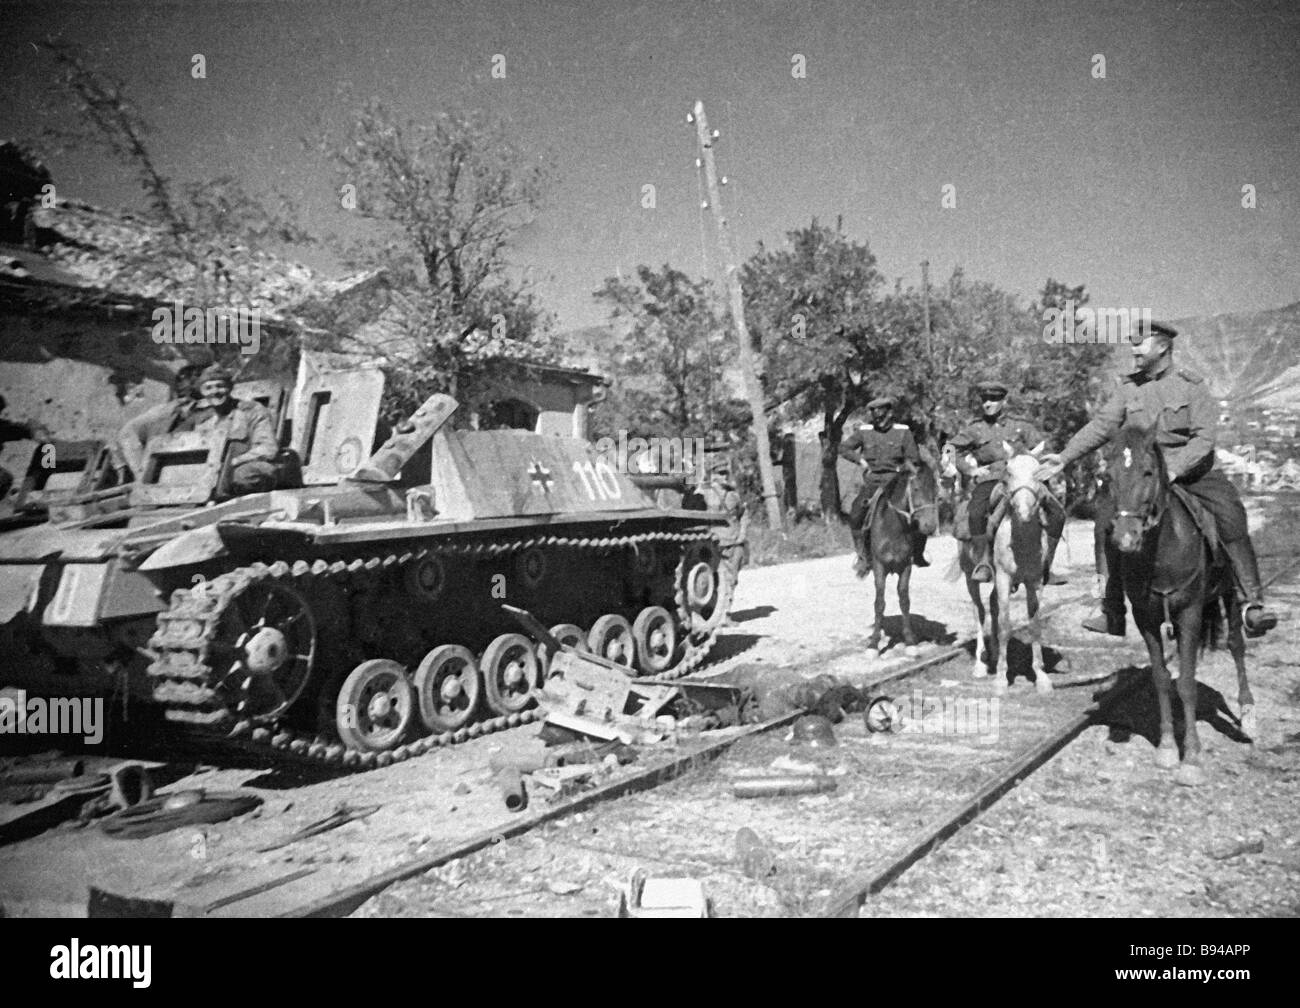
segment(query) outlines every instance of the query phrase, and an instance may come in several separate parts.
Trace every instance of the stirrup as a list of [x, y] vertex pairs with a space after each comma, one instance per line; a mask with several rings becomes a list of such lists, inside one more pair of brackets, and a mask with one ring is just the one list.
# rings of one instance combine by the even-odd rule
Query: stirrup
[[1278, 621], [1276, 614], [1265, 608], [1263, 602], [1250, 602], [1243, 608], [1243, 622], [1247, 634], [1253, 637], [1260, 636], [1276, 627]]

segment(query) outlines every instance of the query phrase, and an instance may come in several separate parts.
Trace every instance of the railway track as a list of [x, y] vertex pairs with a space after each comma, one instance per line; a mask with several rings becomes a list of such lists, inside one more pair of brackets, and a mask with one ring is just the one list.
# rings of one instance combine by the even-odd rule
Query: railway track
[[[767, 745], [775, 753], [788, 751], [781, 731], [798, 717], [794, 714], [762, 724], [750, 726], [698, 747], [688, 747], [667, 758], [648, 753], [645, 764], [633, 774], [561, 802], [532, 811], [513, 820], [506, 827], [490, 829], [446, 845], [352, 884], [333, 887], [329, 892], [273, 909], [282, 916], [337, 916], [347, 914], [390, 887], [469, 859], [495, 857], [515, 844], [535, 842], [543, 831], [567, 828], [565, 822], [598, 805], [605, 810], [649, 792], [657, 793], [667, 788], [691, 786], [691, 782], [710, 775], [737, 749]], [[864, 685], [874, 690], [897, 693], [899, 684], [930, 675], [934, 684], [946, 681], [938, 669], [960, 677], [971, 700], [989, 694], [989, 681], [968, 680], [968, 637], [929, 655], [886, 670], [868, 679]], [[1043, 606], [1040, 621], [1089, 599], [1086, 592]], [[867, 735], [859, 717], [840, 730], [847, 753], [852, 734]], [[653, 863], [652, 843], [620, 843], [622, 847]], [[771, 807], [791, 811], [790, 800], [784, 798]], [[548, 832], [547, 844], [559, 842]], [[1061, 689], [1062, 694], [1079, 692]], [[960, 663], [960, 672], [951, 668]], [[889, 739], [909, 738], [895, 735]]]
[[[999, 700], [996, 730], [979, 735], [946, 723], [947, 705], [993, 714], [988, 682], [969, 679], [966, 640], [871, 678], [866, 685], [900, 698], [920, 721], [920, 732], [872, 736], [857, 717], [838, 727], [839, 747], [813, 754], [839, 775], [836, 793], [811, 798], [745, 799], [733, 797], [731, 784], [747, 771], [765, 770], [780, 756], [807, 758], [809, 751], [792, 750], [782, 735], [798, 715], [790, 715], [649, 765], [632, 776], [530, 814], [504, 830], [489, 830], [320, 897], [279, 909], [282, 916], [392, 915], [493, 916], [607, 916], [616, 898], [615, 886], [638, 867], [659, 875], [701, 877], [718, 915], [857, 916], [863, 903], [951, 838], [1150, 679], [1136, 637], [1109, 645], [1066, 631], [1064, 621], [1046, 634], [1045, 648], [1056, 653], [1058, 670], [1080, 654], [1094, 667], [1090, 673], [1058, 676], [1075, 684], [1041, 698], [1026, 681], [1028, 652], [1011, 655], [1019, 686]], [[771, 871], [746, 871], [736, 853], [736, 832], [746, 826], [766, 842]], [[1038, 618], [1045, 623], [1061, 615], [1072, 625], [1088, 595], [1084, 592], [1044, 607]], [[1300, 567], [1291, 557], [1266, 580], [1270, 585]], [[940, 704], [931, 726], [926, 697]]]
[[[640, 760], [597, 788], [548, 804], [536, 790], [527, 812], [506, 814], [486, 766], [495, 747], [524, 743], [536, 729], [518, 728], [440, 750], [428, 759], [383, 770], [394, 798], [369, 820], [267, 857], [241, 853], [307, 822], [307, 805], [287, 819], [273, 803], [268, 818], [225, 842], [233, 844], [195, 886], [212, 885], [216, 915], [262, 916], [425, 915], [608, 916], [632, 870], [701, 878], [719, 916], [806, 915], [848, 916], [971, 822], [1072, 741], [1130, 687], [1148, 681], [1144, 650], [1134, 635], [1121, 643], [1071, 631], [1090, 604], [1088, 593], [1077, 593], [1043, 608], [1045, 651], [1058, 689], [1041, 698], [1029, 682], [1028, 647], [1013, 647], [1010, 660], [1017, 679], [997, 710], [996, 733], [968, 718], [993, 699], [990, 681], [970, 678], [968, 639], [879, 672], [862, 684], [912, 706], [911, 718], [921, 731], [869, 735], [859, 715], [838, 726], [839, 747], [823, 751], [794, 750], [783, 737], [796, 714], [694, 743], [643, 750]], [[734, 781], [746, 772], [770, 773], [773, 760], [813, 756], [836, 774], [835, 793], [808, 798], [740, 799], [731, 794]], [[736, 833], [745, 826], [764, 840], [774, 871], [748, 875], [737, 858]], [[345, 776], [330, 785], [329, 802], [359, 803], [375, 794], [365, 776]], [[802, 674], [851, 673], [842, 650], [800, 668]], [[944, 701], [966, 704], [966, 723], [945, 724]], [[223, 900], [227, 888], [252, 889], [279, 879], [249, 899]], [[740, 654], [699, 670], [704, 677], [744, 657]], [[1300, 565], [1290, 557], [1270, 583]], [[927, 712], [926, 700], [939, 701], [939, 712]], [[1097, 681], [1124, 668], [1113, 683]]]

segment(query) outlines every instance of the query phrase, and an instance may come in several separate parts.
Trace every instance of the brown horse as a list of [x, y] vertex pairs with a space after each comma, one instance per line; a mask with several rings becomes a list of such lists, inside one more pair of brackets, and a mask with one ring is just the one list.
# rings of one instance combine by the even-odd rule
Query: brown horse
[[[1237, 670], [1242, 733], [1255, 736], [1253, 700], [1246, 673], [1242, 611], [1227, 558], [1220, 546], [1213, 553], [1184, 497], [1175, 493], [1153, 431], [1126, 427], [1115, 437], [1108, 465], [1115, 508], [1111, 538], [1118, 551], [1118, 569], [1138, 627], [1148, 650], [1159, 708], [1160, 738], [1155, 760], [1161, 768], [1177, 768], [1178, 783], [1197, 786], [1205, 781], [1196, 722], [1196, 665], [1201, 643], [1216, 644], [1223, 632], [1223, 611], [1227, 612], [1227, 646]], [[1184, 714], [1182, 764], [1174, 738], [1170, 691], [1171, 679], [1163, 648], [1166, 635], [1177, 641], [1179, 673], [1177, 688]]]
[[867, 520], [869, 560], [875, 583], [874, 620], [868, 644], [868, 657], [878, 656], [885, 605], [886, 578], [892, 574], [897, 576], [897, 589], [905, 645], [909, 650], [915, 648], [917, 640], [911, 624], [910, 603], [910, 578], [913, 566], [914, 535], [931, 536], [937, 528], [937, 483], [932, 469], [923, 462], [913, 467], [902, 470], [883, 487], [879, 499]]

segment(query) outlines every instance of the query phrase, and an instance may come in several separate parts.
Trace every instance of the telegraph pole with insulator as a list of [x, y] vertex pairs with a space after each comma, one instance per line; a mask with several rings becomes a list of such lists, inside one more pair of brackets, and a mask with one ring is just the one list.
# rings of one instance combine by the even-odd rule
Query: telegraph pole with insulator
[[695, 123], [707, 195], [706, 202], [711, 209], [717, 228], [719, 245], [724, 267], [731, 313], [735, 323], [739, 354], [739, 361], [746, 398], [751, 410], [753, 435], [755, 440], [762, 492], [769, 525], [772, 529], [783, 530], [783, 518], [772, 465], [764, 397], [756, 366], [755, 357], [744, 315], [743, 293], [725, 216], [722, 212], [719, 181], [714, 160], [713, 145], [720, 134], [709, 129], [702, 102], [697, 101], [687, 121]]

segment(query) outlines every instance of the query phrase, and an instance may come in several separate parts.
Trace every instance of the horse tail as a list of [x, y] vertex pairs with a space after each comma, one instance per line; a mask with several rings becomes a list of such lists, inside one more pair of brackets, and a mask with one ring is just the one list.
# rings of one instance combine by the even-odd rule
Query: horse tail
[[1221, 596], [1217, 594], [1212, 594], [1204, 601], [1202, 609], [1201, 638], [1201, 651], [1219, 649], [1223, 644], [1225, 637], [1225, 621]]

